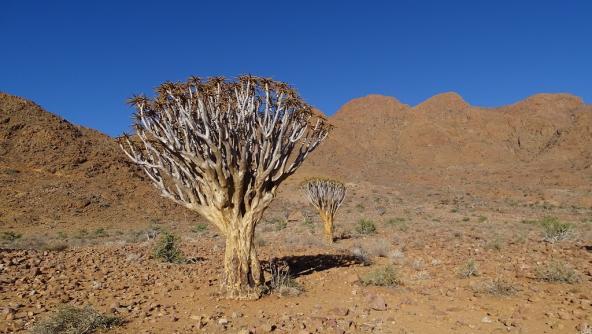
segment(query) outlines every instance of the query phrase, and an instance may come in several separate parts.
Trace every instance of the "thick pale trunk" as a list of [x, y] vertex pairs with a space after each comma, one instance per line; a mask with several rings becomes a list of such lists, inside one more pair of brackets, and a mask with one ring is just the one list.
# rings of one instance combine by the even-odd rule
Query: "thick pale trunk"
[[321, 210], [320, 214], [322, 221], [323, 219], [324, 227], [324, 236], [325, 242], [326, 242], [330, 244], [334, 242], [333, 235], [334, 230], [333, 223], [333, 216], [329, 213], [322, 211]]
[[264, 282], [259, 260], [258, 260], [255, 247], [253, 242], [254, 236], [254, 232], [241, 231], [239, 228], [232, 229], [229, 225], [229, 230], [226, 236], [226, 245], [224, 262], [225, 268], [224, 278], [221, 286], [222, 294], [231, 299], [256, 299], [260, 297], [261, 293], [261, 286]]

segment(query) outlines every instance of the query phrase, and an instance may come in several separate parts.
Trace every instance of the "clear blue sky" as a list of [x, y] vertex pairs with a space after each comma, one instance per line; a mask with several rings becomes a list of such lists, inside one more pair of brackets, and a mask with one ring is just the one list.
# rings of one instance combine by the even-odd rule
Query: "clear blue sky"
[[131, 110], [123, 102], [134, 93], [151, 93], [154, 87], [166, 80], [183, 80], [190, 75], [207, 76], [217, 75], [234, 76], [246, 73], [272, 77], [293, 84], [309, 103], [330, 115], [350, 99], [373, 93], [391, 95], [412, 106], [439, 92], [456, 91], [473, 105], [494, 106], [512, 103], [538, 92], [570, 92], [592, 102], [592, 1], [360, 1], [348, 3], [340, 1], [51, 1], [3, 0], [0, 12], [0, 90], [28, 98], [73, 122], [98, 129], [111, 135], [118, 135], [129, 128]]

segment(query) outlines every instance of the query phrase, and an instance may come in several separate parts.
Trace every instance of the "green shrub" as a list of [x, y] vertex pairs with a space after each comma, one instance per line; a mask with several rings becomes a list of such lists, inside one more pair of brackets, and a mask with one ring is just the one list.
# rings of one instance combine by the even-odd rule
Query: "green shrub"
[[397, 228], [398, 230], [403, 231], [403, 232], [408, 230], [408, 227], [406, 219], [401, 217], [396, 217], [398, 218], [392, 218], [386, 221], [385, 224], [385, 225]]
[[5, 241], [9, 241], [11, 242], [20, 239], [22, 236], [22, 234], [16, 233], [12, 231], [6, 231], [1, 233], [0, 235], [0, 239], [4, 240]]
[[360, 234], [366, 234], [364, 235], [373, 234], [376, 232], [376, 228], [374, 222], [370, 220], [368, 220], [362, 219], [358, 221], [358, 226], [356, 227], [356, 231]]
[[105, 229], [103, 228], [97, 228], [93, 233], [93, 237], [98, 238], [104, 237], [108, 237], [109, 236]]
[[184, 259], [183, 255], [177, 246], [178, 238], [172, 234], [168, 232], [163, 232], [154, 249], [154, 257], [164, 262], [171, 263], [181, 263]]
[[568, 223], [561, 222], [555, 217], [546, 217], [539, 222], [543, 229], [544, 240], [552, 243], [568, 239], [573, 235], [573, 225]]
[[303, 221], [303, 225], [310, 229], [314, 229], [315, 226], [314, 225], [313, 221], [307, 217], [305, 217]]
[[278, 220], [275, 226], [276, 231], [278, 231], [282, 230], [286, 228], [288, 224], [286, 220]]
[[389, 287], [402, 285], [402, 282], [396, 270], [391, 266], [386, 266], [386, 267], [372, 271], [368, 273], [360, 278], [360, 282], [364, 285], [385, 286]]
[[206, 230], [207, 232], [208, 227], [206, 223], [198, 223], [194, 225], [194, 227], [190, 230], [194, 233], [200, 234], [205, 232]]
[[35, 324], [31, 330], [31, 334], [84, 334], [91, 333], [99, 329], [109, 329], [122, 324], [123, 320], [114, 316], [101, 314], [89, 306], [82, 308], [78, 308], [71, 306], [63, 306], [47, 318]]
[[546, 266], [538, 267], [536, 270], [536, 277], [540, 280], [548, 282], [557, 283], [563, 283], [572, 284], [580, 282], [581, 278], [577, 271], [570, 266], [563, 262], [556, 261], [551, 263]]

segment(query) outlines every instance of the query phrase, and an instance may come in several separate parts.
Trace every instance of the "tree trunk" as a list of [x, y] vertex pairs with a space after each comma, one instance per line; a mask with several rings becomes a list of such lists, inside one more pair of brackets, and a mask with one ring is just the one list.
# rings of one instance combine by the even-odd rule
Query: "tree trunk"
[[240, 299], [247, 300], [258, 299], [261, 294], [261, 286], [264, 284], [263, 275], [253, 242], [254, 236], [254, 229], [250, 232], [243, 231], [239, 228], [230, 227], [226, 237], [226, 245], [224, 263], [224, 278], [222, 282], [221, 289], [222, 294], [231, 299]]
[[324, 223], [324, 237], [326, 242], [330, 244], [334, 243], [333, 237], [333, 233], [334, 229], [333, 224], [333, 216], [329, 213], [327, 213], [321, 212], [321, 217]]

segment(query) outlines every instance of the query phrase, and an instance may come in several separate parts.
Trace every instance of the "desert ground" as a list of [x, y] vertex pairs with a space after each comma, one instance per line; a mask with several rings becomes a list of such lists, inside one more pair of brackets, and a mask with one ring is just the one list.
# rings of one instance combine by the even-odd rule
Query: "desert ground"
[[[122, 323], [104, 332], [120, 333], [592, 333], [592, 109], [578, 98], [567, 94], [534, 96], [510, 106], [491, 109], [470, 106], [457, 95], [447, 92], [412, 108], [390, 97], [372, 95], [348, 102], [330, 119], [336, 129], [300, 171], [285, 182], [262, 222], [257, 226], [256, 243], [264, 266], [279, 259], [289, 265], [290, 284], [281, 289], [272, 289], [257, 301], [233, 301], [218, 297], [225, 238], [203, 218], [160, 197], [139, 170], [126, 161], [113, 139], [96, 131], [71, 124], [25, 99], [0, 93], [0, 333], [26, 333], [63, 306], [90, 307], [103, 314], [115, 315]], [[348, 187], [346, 198], [335, 219], [335, 243], [324, 244], [320, 218], [297, 187], [304, 178], [318, 175], [340, 179]], [[184, 260], [167, 264], [156, 258], [154, 250], [166, 232], [175, 234]]]

